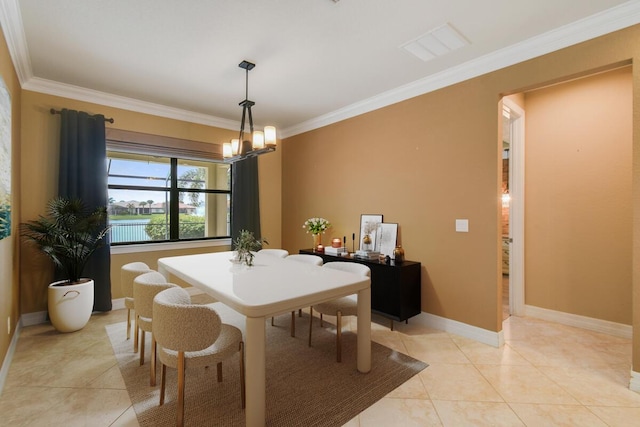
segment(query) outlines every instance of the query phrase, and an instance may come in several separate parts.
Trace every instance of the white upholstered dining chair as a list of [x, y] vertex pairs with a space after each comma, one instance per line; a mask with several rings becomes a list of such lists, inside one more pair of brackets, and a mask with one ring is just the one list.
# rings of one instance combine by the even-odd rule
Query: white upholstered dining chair
[[138, 326], [140, 330], [140, 365], [144, 365], [145, 349], [145, 332], [151, 333], [150, 376], [150, 386], [156, 386], [156, 352], [157, 348], [155, 338], [152, 331], [153, 317], [153, 302], [155, 295], [164, 290], [178, 285], [167, 282], [164, 276], [156, 270], [139, 275], [134, 279], [133, 288], [135, 304], [135, 310], [138, 317]]
[[[306, 263], [312, 265], [318, 266], [322, 266], [323, 260], [320, 256], [308, 254], [294, 254], [286, 256], [286, 259], [289, 260]], [[291, 332], [291, 336], [295, 338], [295, 311], [291, 311], [291, 322], [290, 326]], [[300, 318], [303, 312], [300, 308], [299, 313]], [[274, 319], [272, 316], [272, 327], [274, 324]]]
[[[286, 259], [309, 264], [317, 266], [323, 266], [323, 260], [320, 256], [308, 254], [293, 254], [287, 256]], [[299, 310], [299, 315], [301, 318], [301, 310]]]
[[[131, 310], [135, 310], [134, 307], [133, 282], [136, 277], [142, 274], [152, 271], [146, 263], [140, 262], [133, 262], [125, 264], [121, 268], [121, 276], [120, 278], [121, 290], [125, 297], [124, 302], [127, 309], [127, 340], [130, 339], [131, 323]], [[134, 352], [138, 352], [138, 329], [137, 312], [135, 312], [134, 331], [134, 340], [133, 344]]]
[[323, 265], [323, 260], [320, 256], [308, 254], [291, 254], [286, 257], [287, 260], [291, 260], [295, 261], [302, 262], [314, 265], [321, 266]]
[[[320, 315], [320, 325], [322, 326], [323, 318], [323, 314], [336, 316], [336, 342], [337, 362], [341, 362], [341, 354], [342, 316], [357, 316], [357, 295], [350, 295], [322, 303], [313, 305], [310, 309], [309, 336], [309, 341], [308, 345], [311, 346], [313, 317], [313, 310], [316, 310]], [[330, 262], [323, 265], [323, 268], [331, 268], [349, 272], [360, 275], [370, 277], [370, 270], [367, 266], [353, 262]]]
[[156, 295], [153, 305], [153, 332], [158, 345], [158, 357], [161, 363], [161, 378], [160, 405], [164, 404], [166, 376], [166, 366], [178, 369], [178, 394], [177, 425], [182, 427], [184, 419], [185, 367], [191, 368], [216, 365], [218, 382], [222, 381], [222, 362], [239, 352], [240, 376], [240, 389], [242, 409], [245, 406], [244, 345], [241, 331], [234, 326], [222, 323], [215, 309], [207, 305], [191, 304], [190, 294], [180, 286], [163, 291]]
[[265, 254], [276, 256], [281, 258], [285, 258], [290, 255], [289, 254], [287, 250], [283, 249], [277, 249], [273, 248], [275, 249], [261, 249], [258, 253]]

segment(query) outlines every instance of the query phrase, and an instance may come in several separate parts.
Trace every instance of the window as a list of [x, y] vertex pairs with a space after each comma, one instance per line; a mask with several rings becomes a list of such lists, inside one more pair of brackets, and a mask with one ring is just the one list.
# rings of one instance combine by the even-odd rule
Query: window
[[141, 153], [137, 150], [118, 151], [119, 144], [112, 144], [108, 142], [107, 161], [109, 198], [108, 209], [110, 223], [112, 227], [111, 236], [112, 245], [137, 243], [220, 238], [228, 238], [230, 234], [231, 185], [231, 165], [206, 159], [197, 160]]

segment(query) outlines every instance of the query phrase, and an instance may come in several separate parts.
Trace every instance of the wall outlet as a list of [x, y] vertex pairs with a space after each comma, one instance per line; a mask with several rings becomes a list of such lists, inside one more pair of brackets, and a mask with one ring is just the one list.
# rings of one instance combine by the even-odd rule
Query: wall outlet
[[455, 228], [456, 232], [469, 232], [469, 223], [468, 219], [456, 219], [455, 222]]

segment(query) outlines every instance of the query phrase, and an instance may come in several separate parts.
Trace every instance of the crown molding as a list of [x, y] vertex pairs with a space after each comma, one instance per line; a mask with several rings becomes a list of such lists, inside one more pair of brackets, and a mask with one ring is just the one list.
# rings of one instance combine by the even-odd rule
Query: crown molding
[[0, 2], [0, 25], [7, 43], [11, 58], [21, 86], [31, 79], [33, 76], [31, 64], [19, 6], [16, 0], [4, 0]]
[[123, 109], [143, 113], [184, 121], [233, 130], [239, 129], [240, 125], [239, 121], [231, 120], [139, 100], [120, 96], [76, 86], [34, 77], [20, 11], [18, 0], [1, 0], [0, 5], [0, 22], [19, 81], [22, 89]]
[[[279, 132], [282, 139], [316, 129], [454, 84], [600, 36], [640, 23], [640, 1], [632, 0], [604, 11], [457, 66], [331, 112], [286, 128]], [[110, 94], [93, 90], [34, 77], [17, 0], [1, 0], [0, 5], [0, 24], [6, 38], [12, 60], [22, 88], [38, 92], [179, 120], [234, 130], [239, 128], [240, 122]]]
[[49, 80], [33, 77], [23, 85], [23, 89], [46, 94], [127, 110], [168, 118], [232, 130], [237, 130], [240, 126], [239, 121], [231, 120], [162, 105], [107, 93]]
[[326, 114], [300, 123], [282, 130], [280, 135], [285, 138], [322, 127], [427, 93], [509, 66], [594, 38], [640, 23], [640, 1], [632, 0], [621, 5], [515, 44], [446, 70], [366, 99]]

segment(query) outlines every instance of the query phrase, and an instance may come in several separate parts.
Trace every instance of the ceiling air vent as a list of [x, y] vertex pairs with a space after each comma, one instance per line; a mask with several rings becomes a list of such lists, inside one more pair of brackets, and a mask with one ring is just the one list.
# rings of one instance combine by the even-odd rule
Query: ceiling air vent
[[469, 42], [449, 24], [445, 24], [399, 47], [414, 55], [425, 62], [439, 56], [441, 56], [449, 52], [460, 48], [469, 44]]

